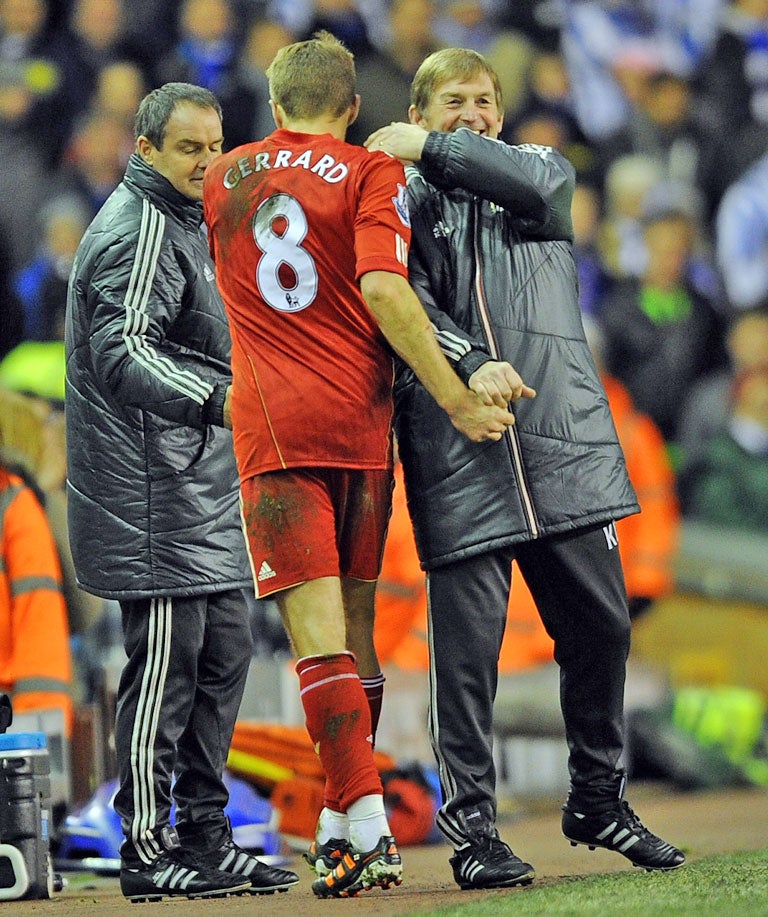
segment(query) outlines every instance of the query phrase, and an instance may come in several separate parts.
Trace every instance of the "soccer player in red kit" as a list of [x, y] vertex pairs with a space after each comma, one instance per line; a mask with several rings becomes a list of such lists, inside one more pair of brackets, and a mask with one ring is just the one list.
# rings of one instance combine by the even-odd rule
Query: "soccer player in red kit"
[[239, 147], [210, 163], [204, 178], [204, 209], [219, 286], [226, 306], [233, 340], [231, 414], [241, 487], [242, 510], [257, 595], [274, 595], [298, 660], [296, 667], [308, 730], [326, 772], [325, 803], [308, 859], [318, 875], [312, 889], [319, 897], [346, 897], [376, 885], [400, 884], [402, 865], [387, 822], [372, 746], [383, 681], [372, 640], [374, 596], [390, 509], [392, 482], [393, 351], [408, 363], [456, 426], [473, 441], [498, 440], [513, 418], [507, 406], [527, 389], [511, 367], [495, 398], [482, 399], [466, 387], [441, 354], [427, 317], [406, 278], [410, 230], [402, 165], [395, 159], [345, 143], [345, 135], [359, 108], [353, 57], [335, 37], [325, 32], [280, 50], [269, 68], [271, 104], [277, 130], [261, 141]]

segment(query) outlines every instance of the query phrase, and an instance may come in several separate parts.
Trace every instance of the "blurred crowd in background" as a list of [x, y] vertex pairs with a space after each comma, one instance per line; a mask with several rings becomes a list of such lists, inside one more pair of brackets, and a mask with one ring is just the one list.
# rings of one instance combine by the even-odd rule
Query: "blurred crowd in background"
[[[618, 382], [619, 397], [656, 429], [668, 513], [768, 535], [768, 0], [255, 0], [0, 0], [0, 388], [38, 399], [28, 417], [15, 401], [2, 406], [1, 446], [24, 465], [43, 495], [61, 549], [71, 629], [81, 633], [100, 616], [87, 595], [75, 592], [67, 562], [63, 501], [63, 354], [62, 333], [68, 275], [81, 234], [121, 177], [134, 146], [133, 116], [147, 90], [177, 79], [206, 86], [222, 100], [226, 149], [272, 132], [265, 71], [278, 48], [327, 27], [355, 53], [362, 113], [347, 138], [357, 144], [390, 120], [407, 120], [410, 80], [427, 53], [450, 44], [484, 52], [500, 73], [505, 101], [504, 141], [555, 146], [566, 154], [578, 173], [573, 215], [581, 304], [595, 355], [606, 378]], [[640, 456], [637, 482], [647, 464]]]

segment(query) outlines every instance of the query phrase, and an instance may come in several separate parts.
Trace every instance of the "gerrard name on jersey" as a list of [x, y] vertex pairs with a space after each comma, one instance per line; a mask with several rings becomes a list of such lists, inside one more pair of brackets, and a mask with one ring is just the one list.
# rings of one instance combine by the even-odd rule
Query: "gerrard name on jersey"
[[[349, 170], [347, 165], [334, 159], [329, 154], [310, 149], [299, 152], [287, 149], [280, 149], [275, 152], [263, 151], [237, 159], [234, 165], [226, 171], [223, 177], [223, 186], [229, 190], [235, 189], [243, 178], [263, 170], [283, 168], [301, 168], [316, 174], [328, 183], [338, 183], [346, 177]], [[312, 162], [313, 155], [317, 158], [317, 162]]]

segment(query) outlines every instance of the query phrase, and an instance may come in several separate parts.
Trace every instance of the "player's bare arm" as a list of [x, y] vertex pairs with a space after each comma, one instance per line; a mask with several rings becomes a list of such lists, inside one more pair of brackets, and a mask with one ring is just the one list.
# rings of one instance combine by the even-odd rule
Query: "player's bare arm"
[[385, 337], [393, 348], [412, 369], [421, 382], [447, 414], [455, 427], [472, 441], [499, 440], [506, 428], [514, 423], [514, 416], [503, 406], [485, 404], [479, 396], [463, 384], [439, 348], [427, 315], [414, 291], [401, 275], [383, 271], [373, 271], [363, 275], [360, 282], [362, 295]]

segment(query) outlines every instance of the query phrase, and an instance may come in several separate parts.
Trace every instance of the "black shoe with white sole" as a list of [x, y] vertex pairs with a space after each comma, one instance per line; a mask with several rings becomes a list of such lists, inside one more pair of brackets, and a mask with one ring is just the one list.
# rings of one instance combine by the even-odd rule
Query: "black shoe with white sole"
[[248, 892], [252, 894], [271, 894], [277, 892], [285, 892], [300, 880], [295, 872], [267, 864], [252, 854], [242, 849], [230, 838], [219, 847], [204, 854], [198, 854], [199, 858], [210, 867], [250, 882], [251, 886]]
[[500, 839], [497, 829], [476, 808], [467, 812], [459, 812], [458, 820], [467, 839], [460, 847], [456, 848], [454, 854], [449, 860], [456, 883], [463, 889], [499, 888], [530, 884], [535, 877], [534, 868], [512, 852], [510, 847]]
[[592, 850], [598, 847], [616, 851], [626, 857], [633, 865], [650, 871], [675, 869], [685, 864], [685, 856], [681, 851], [654, 834], [645, 827], [626, 801], [620, 799], [615, 806], [607, 810], [593, 813], [580, 812], [570, 801], [563, 806], [562, 831], [573, 847], [579, 844], [588, 846]]
[[251, 881], [244, 876], [230, 874], [206, 865], [199, 857], [178, 846], [165, 851], [150, 864], [132, 865], [123, 865], [120, 872], [120, 885], [122, 894], [132, 902], [157, 901], [165, 897], [211, 898], [245, 893], [251, 890]]

